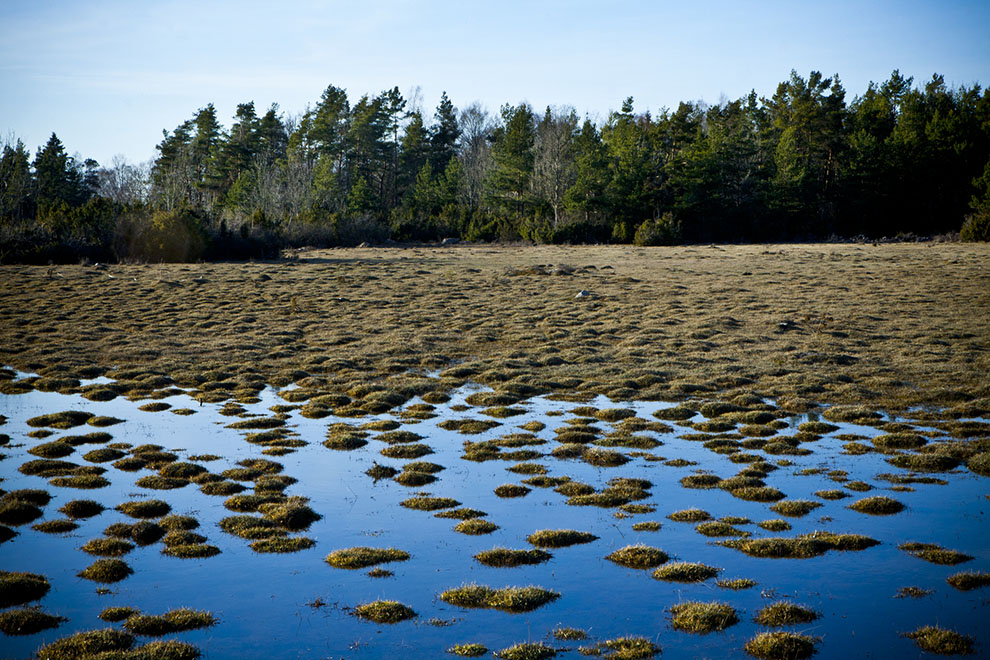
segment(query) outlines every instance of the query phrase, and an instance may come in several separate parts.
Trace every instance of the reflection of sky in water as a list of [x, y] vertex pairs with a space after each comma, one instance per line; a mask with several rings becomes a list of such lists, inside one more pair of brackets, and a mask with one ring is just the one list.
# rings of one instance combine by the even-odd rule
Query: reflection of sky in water
[[[109, 507], [137, 497], [165, 498], [176, 513], [193, 514], [221, 555], [198, 561], [161, 556], [161, 544], [137, 548], [124, 558], [136, 574], [110, 587], [113, 595], [96, 595], [98, 585], [75, 576], [95, 559], [77, 549], [114, 521], [130, 519], [112, 510], [85, 521], [70, 535], [46, 535], [21, 525], [18, 537], [0, 546], [0, 567], [46, 574], [53, 588], [41, 602], [44, 610], [70, 618], [62, 627], [29, 637], [3, 637], [4, 655], [25, 658], [42, 644], [75, 631], [106, 627], [96, 616], [105, 606], [133, 606], [153, 615], [179, 606], [210, 610], [221, 619], [217, 626], [176, 636], [200, 647], [206, 658], [233, 657], [441, 657], [453, 643], [479, 642], [495, 650], [523, 641], [543, 639], [557, 625], [584, 628], [595, 640], [636, 634], [654, 639], [669, 657], [746, 657], [741, 646], [759, 630], [751, 616], [778, 597], [821, 610], [823, 618], [799, 630], [823, 638], [818, 657], [915, 656], [918, 649], [898, 634], [935, 622], [975, 637], [984, 652], [990, 645], [986, 626], [986, 589], [959, 593], [944, 582], [954, 571], [990, 569], [985, 480], [962, 469], [945, 486], [917, 484], [914, 492], [888, 493], [909, 506], [895, 516], [869, 517], [845, 508], [859, 496], [827, 502], [804, 518], [791, 519], [791, 536], [820, 529], [867, 534], [884, 543], [862, 552], [833, 552], [807, 560], [756, 559], [716, 545], [688, 524], [667, 520], [668, 513], [690, 507], [704, 508], [714, 516], [747, 516], [755, 522], [780, 517], [765, 504], [738, 500], [722, 490], [685, 490], [677, 480], [701, 468], [727, 478], [744, 468], [674, 433], [657, 436], [665, 443], [650, 453], [699, 462], [697, 466], [676, 468], [636, 459], [619, 468], [596, 468], [577, 460], [539, 459], [553, 476], [565, 476], [600, 487], [614, 476], [649, 478], [655, 513], [615, 519], [612, 509], [567, 506], [563, 495], [538, 487], [521, 499], [495, 498], [494, 487], [526, 478], [506, 471], [511, 461], [476, 463], [460, 459], [463, 441], [496, 438], [535, 418], [548, 424], [538, 435], [549, 440], [569, 416], [546, 416], [580, 405], [537, 398], [518, 404], [528, 411], [481, 435], [463, 435], [435, 427], [444, 418], [482, 417], [475, 408], [460, 414], [446, 410], [479, 388], [467, 386], [456, 393], [437, 418], [402, 426], [423, 435], [436, 453], [422, 458], [446, 466], [438, 481], [420, 489], [370, 479], [363, 473], [375, 462], [400, 467], [405, 461], [383, 458], [377, 440], [354, 452], [330, 451], [321, 445], [328, 424], [340, 420], [358, 425], [390, 414], [354, 419], [306, 419], [294, 414], [289, 425], [311, 444], [278, 460], [298, 482], [285, 492], [311, 497], [311, 507], [324, 516], [304, 534], [318, 541], [313, 549], [286, 555], [256, 555], [244, 540], [220, 532], [215, 523], [228, 514], [221, 497], [202, 495], [195, 484], [173, 491], [150, 491], [134, 487], [134, 480], [150, 472], [123, 473], [104, 463], [112, 486], [92, 491], [56, 488], [16, 472], [30, 446], [94, 428], [83, 426], [38, 441], [27, 436], [26, 418], [72, 408], [128, 420], [107, 429], [117, 442], [160, 444], [186, 455], [212, 453], [225, 458], [204, 464], [215, 473], [262, 452], [225, 425], [237, 419], [218, 415], [219, 404], [201, 405], [181, 395], [165, 401], [198, 411], [192, 416], [138, 412], [139, 401], [88, 402], [80, 397], [38, 392], [0, 398], [0, 412], [10, 419], [0, 430], [12, 437], [0, 467], [3, 489], [44, 488], [54, 495], [41, 521], [61, 517], [57, 509], [71, 499], [94, 499]], [[891, 485], [873, 478], [880, 472], [900, 473], [878, 455], [846, 456], [834, 434], [808, 445], [811, 456], [783, 456], [794, 464], [771, 473], [765, 481], [792, 499], [813, 499], [816, 490], [842, 487], [822, 475], [798, 476], [803, 468], [841, 469], [875, 486], [874, 495]], [[647, 573], [616, 566], [603, 557], [615, 549], [635, 542], [659, 546], [677, 560], [703, 562], [724, 569], [720, 577], [757, 579], [759, 587], [737, 593], [716, 587], [713, 580], [695, 585], [660, 582]], [[563, 598], [528, 614], [462, 610], [439, 601], [437, 593], [466, 582], [502, 586], [534, 584], [561, 592]], [[493, 547], [529, 548], [526, 536], [541, 528], [572, 528], [597, 534], [596, 542], [551, 551], [555, 557], [544, 565], [506, 569], [481, 566], [471, 555]], [[720, 600], [738, 609], [741, 622], [722, 633], [698, 636], [671, 630], [667, 607], [686, 600]], [[451, 531], [457, 521], [399, 507], [398, 502], [420, 491], [458, 499], [465, 506], [482, 509], [501, 529], [475, 538]], [[334, 570], [322, 560], [331, 550], [360, 545], [403, 548], [412, 554], [410, 561], [385, 565], [396, 577], [372, 580], [364, 571]], [[384, 627], [355, 619], [341, 608], [379, 599], [397, 599], [419, 612], [418, 620]], [[957, 567], [935, 566], [896, 549], [904, 541], [934, 542], [978, 557]], [[925, 599], [894, 599], [897, 589], [911, 584], [936, 590]], [[284, 402], [267, 389], [250, 411], [269, 415], [268, 406]], [[625, 403], [645, 419], [669, 403]], [[634, 532], [633, 522], [660, 520], [660, 532]], [[873, 428], [842, 424], [839, 433], [880, 434]], [[66, 459], [83, 464], [81, 455], [95, 446], [86, 444]], [[757, 537], [774, 535], [753, 525], [742, 526]], [[319, 610], [305, 605], [318, 597], [330, 605]], [[617, 405], [601, 397], [588, 404], [603, 408]], [[441, 628], [426, 623], [434, 617], [454, 622]], [[568, 643], [572, 651], [558, 656], [578, 658], [577, 643]], [[794, 433], [800, 415], [781, 434]], [[555, 442], [534, 448], [548, 453]]]

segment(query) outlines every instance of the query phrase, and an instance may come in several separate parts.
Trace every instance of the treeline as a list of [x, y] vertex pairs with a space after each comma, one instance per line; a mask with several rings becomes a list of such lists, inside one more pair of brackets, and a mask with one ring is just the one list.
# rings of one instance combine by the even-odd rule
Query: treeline
[[600, 124], [578, 117], [573, 109], [550, 107], [538, 114], [527, 104], [505, 105], [495, 117], [476, 103], [458, 111], [444, 93], [432, 117], [409, 105], [396, 88], [351, 102], [345, 91], [331, 85], [302, 116], [284, 116], [275, 105], [260, 115], [252, 102], [239, 105], [229, 130], [222, 126], [211, 103], [163, 137], [156, 160], [145, 170], [119, 161], [108, 167], [69, 157], [55, 134], [32, 161], [22, 143], [5, 145], [0, 163], [0, 216], [3, 259], [120, 259], [179, 260], [272, 255], [284, 246], [357, 244], [364, 241], [523, 240], [538, 242], [634, 242], [641, 245], [711, 242], [815, 240], [833, 237], [961, 234], [974, 241], [990, 239], [990, 92], [977, 87], [949, 88], [937, 74], [921, 88], [895, 70], [887, 81], [869, 87], [849, 103], [838, 77], [791, 75], [769, 99], [750, 95], [714, 106], [687, 102], [654, 115], [635, 111], [632, 97]]

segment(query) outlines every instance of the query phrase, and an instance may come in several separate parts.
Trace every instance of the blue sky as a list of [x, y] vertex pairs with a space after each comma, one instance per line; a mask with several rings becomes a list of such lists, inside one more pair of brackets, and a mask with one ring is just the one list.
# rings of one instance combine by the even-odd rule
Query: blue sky
[[55, 130], [69, 151], [107, 164], [116, 153], [135, 163], [153, 157], [163, 129], [170, 130], [212, 101], [226, 127], [237, 103], [253, 100], [261, 112], [274, 102], [286, 113], [297, 114], [316, 101], [329, 83], [346, 89], [352, 100], [396, 85], [404, 95], [419, 86], [423, 107], [430, 116], [444, 89], [458, 108], [478, 100], [495, 114], [501, 104], [527, 101], [539, 110], [549, 104], [574, 106], [580, 114], [603, 118], [627, 96], [634, 96], [637, 110], [657, 111], [685, 100], [737, 99], [752, 89], [769, 97], [793, 68], [805, 76], [812, 70], [839, 74], [850, 100], [897, 68], [920, 84], [938, 71], [952, 85], [990, 84], [990, 2], [969, 0], [854, 2], [712, 1], [701, 3], [655, 1], [503, 0], [493, 3], [465, 0], [267, 1], [1, 0], [0, 11], [0, 140], [19, 136], [33, 153]]

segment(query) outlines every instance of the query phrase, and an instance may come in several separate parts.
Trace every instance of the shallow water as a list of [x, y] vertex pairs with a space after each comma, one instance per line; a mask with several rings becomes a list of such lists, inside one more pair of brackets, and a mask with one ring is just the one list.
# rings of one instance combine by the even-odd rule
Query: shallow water
[[[760, 608], [781, 598], [814, 608], [824, 616], [795, 630], [821, 638], [819, 657], [915, 657], [921, 653], [902, 633], [936, 623], [976, 638], [979, 650], [990, 650], [986, 588], [960, 593], [944, 581], [959, 570], [990, 570], [987, 480], [962, 468], [943, 476], [949, 485], [913, 484], [914, 492], [892, 492], [876, 473], [908, 473], [885, 463], [882, 454], [844, 455], [837, 433], [880, 434], [874, 427], [846, 424], [817, 442], [801, 444], [814, 452], [806, 456], [767, 456], [770, 462], [791, 461], [764, 479], [792, 499], [811, 499], [824, 505], [801, 518], [787, 518], [793, 530], [774, 535], [754, 523], [779, 516], [767, 503], [746, 502], [718, 489], [686, 489], [678, 480], [701, 469], [728, 478], [745, 467], [677, 436], [690, 431], [671, 423], [674, 433], [637, 432], [664, 441], [650, 454], [699, 462], [693, 467], [672, 467], [638, 457], [621, 467], [602, 468], [549, 456], [555, 434], [576, 404], [539, 397], [517, 404], [528, 411], [483, 434], [465, 435], [436, 427], [443, 419], [486, 418], [477, 407], [457, 414], [449, 409], [480, 388], [467, 386], [436, 410], [438, 417], [401, 426], [422, 435], [436, 453], [420, 458], [446, 466], [435, 483], [412, 489], [386, 479], [376, 483], [363, 473], [376, 462], [401, 468], [406, 461], [382, 457], [378, 440], [349, 453], [322, 447], [328, 424], [398, 418], [391, 414], [311, 420], [292, 412], [288, 425], [311, 444], [277, 460], [297, 482], [285, 493], [306, 496], [322, 518], [301, 534], [317, 540], [312, 549], [285, 555], [254, 553], [245, 540], [224, 533], [215, 525], [225, 516], [224, 497], [202, 495], [195, 484], [169, 491], [141, 489], [134, 482], [149, 471], [122, 472], [105, 463], [110, 487], [94, 490], [59, 488], [16, 471], [34, 445], [94, 429], [85, 425], [39, 440], [27, 437], [27, 418], [70, 408], [127, 420], [105, 429], [118, 442], [161, 444], [181, 456], [214, 453], [224, 458], [204, 465], [216, 473], [262, 453], [227, 425], [239, 418], [219, 415], [220, 404], [200, 404], [182, 395], [164, 400], [175, 408], [195, 408], [193, 416], [138, 411], [144, 401], [91, 402], [76, 396], [40, 392], [0, 397], [0, 413], [10, 418], [0, 431], [11, 436], [10, 445], [0, 448], [0, 489], [43, 488], [54, 496], [40, 521], [63, 517], [56, 510], [72, 499], [95, 499], [109, 508], [68, 535], [48, 535], [20, 525], [17, 537], [0, 545], [0, 567], [45, 574], [53, 587], [41, 602], [42, 610], [70, 618], [63, 626], [32, 636], [1, 638], [4, 655], [24, 659], [43, 644], [76, 631], [107, 627], [96, 615], [108, 606], [131, 606], [153, 615], [181, 606], [209, 610], [221, 619], [217, 626], [173, 636], [198, 646], [207, 658], [244, 657], [317, 658], [441, 657], [451, 644], [477, 642], [496, 650], [521, 642], [542, 640], [568, 650], [557, 657], [578, 658], [577, 646], [625, 635], [646, 636], [662, 646], [667, 657], [746, 657], [742, 644], [763, 629], [751, 620]], [[523, 498], [500, 499], [493, 494], [494, 487], [528, 478], [505, 470], [515, 462], [462, 460], [462, 442], [496, 438], [533, 419], [548, 424], [537, 436], [551, 441], [536, 448], [550, 476], [567, 476], [599, 488], [615, 476], [650, 479], [654, 513], [615, 518], [615, 509], [570, 506], [552, 489], [535, 488]], [[95, 559], [77, 549], [115, 521], [134, 522], [112, 507], [140, 496], [167, 500], [175, 513], [194, 515], [202, 524], [198, 530], [223, 552], [208, 559], [180, 559], [161, 555], [161, 544], [139, 547], [124, 557], [135, 573], [98, 596], [96, 584], [75, 576]], [[693, 524], [670, 521], [667, 514], [696, 506], [717, 517], [746, 516], [755, 524], [738, 526], [755, 537], [789, 536], [820, 530], [867, 534], [882, 544], [860, 552], [831, 552], [813, 559], [753, 559], [696, 532]], [[720, 578], [755, 578], [759, 586], [739, 592], [716, 587], [714, 579], [698, 584], [667, 583], [603, 559], [613, 550], [637, 542], [662, 548], [675, 560], [700, 562], [721, 568]], [[561, 593], [561, 599], [527, 614], [457, 608], [440, 601], [438, 593], [465, 583], [505, 586], [535, 584]], [[531, 548], [525, 537], [540, 528], [589, 531], [600, 538], [592, 543], [553, 550], [549, 563], [517, 568], [488, 568], [471, 557], [492, 547]], [[698, 636], [671, 629], [668, 607], [687, 600], [722, 601], [736, 607], [741, 622], [720, 633]], [[458, 521], [400, 507], [399, 502], [419, 492], [458, 499], [464, 506], [483, 510], [500, 528], [490, 535], [468, 536], [452, 531]], [[331, 568], [323, 558], [333, 550], [363, 545], [400, 548], [413, 555], [409, 561], [383, 565], [395, 576], [376, 580], [363, 571]], [[398, 600], [416, 610], [417, 620], [381, 626], [352, 616], [347, 608], [378, 599]], [[976, 557], [955, 567], [930, 564], [897, 549], [905, 541], [933, 542]], [[835, 502], [814, 497], [815, 490], [843, 488], [824, 474], [798, 475], [805, 468], [841, 469], [875, 488]], [[908, 506], [893, 516], [867, 516], [846, 508], [856, 498], [886, 493]], [[647, 421], [663, 403], [615, 403], [601, 397], [583, 406], [633, 408]], [[590, 642], [554, 642], [548, 634], [559, 625], [586, 629]], [[286, 403], [268, 389], [248, 411], [269, 416], [269, 406]], [[898, 589], [912, 584], [936, 591], [923, 599], [895, 598]], [[642, 520], [660, 521], [659, 532], [635, 532], [631, 525]], [[82, 454], [100, 445], [84, 445], [64, 459], [83, 464]], [[791, 434], [807, 416], [795, 416], [780, 434]], [[607, 432], [613, 425], [595, 422]]]

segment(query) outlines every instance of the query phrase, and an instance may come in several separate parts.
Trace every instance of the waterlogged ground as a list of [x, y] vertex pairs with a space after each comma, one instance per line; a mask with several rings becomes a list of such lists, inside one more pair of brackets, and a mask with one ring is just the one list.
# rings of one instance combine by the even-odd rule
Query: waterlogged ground
[[[705, 413], [674, 421], [670, 403], [611, 401], [600, 395], [569, 401], [539, 395], [514, 402], [509, 417], [492, 417], [483, 400], [488, 388], [467, 383], [452, 390], [448, 401], [427, 405], [417, 397], [385, 413], [354, 417], [357, 408], [341, 403], [321, 419], [304, 417], [289, 388], [282, 399], [268, 387], [238, 409], [159, 391], [155, 400], [171, 407], [157, 412], [138, 410], [152, 399], [93, 401], [74, 395], [35, 391], [0, 397], [7, 445], [0, 446], [0, 489], [45, 489], [52, 497], [40, 518], [8, 526], [18, 534], [0, 545], [1, 570], [41, 573], [52, 588], [36, 605], [67, 620], [54, 630], [0, 638], [4, 656], [28, 659], [39, 647], [75, 632], [115, 626], [97, 618], [106, 607], [127, 606], [152, 615], [183, 607], [209, 611], [219, 620], [214, 626], [167, 636], [196, 646], [205, 657], [358, 658], [437, 658], [455, 644], [477, 643], [494, 652], [522, 642], [544, 642], [569, 659], [601, 641], [637, 635], [662, 648], [666, 657], [746, 657], [745, 643], [770, 627], [752, 621], [761, 609], [779, 600], [805, 606], [821, 615], [816, 620], [780, 628], [813, 637], [820, 657], [917, 657], [924, 654], [904, 634], [932, 624], [969, 636], [981, 654], [989, 649], [987, 587], [963, 591], [946, 582], [953, 573], [990, 571], [989, 478], [973, 472], [965, 462], [986, 473], [986, 420], [924, 421], [922, 411], [903, 419], [862, 417], [811, 432], [800, 424], [828, 421], [815, 414], [789, 414], [756, 397], [736, 397], [734, 406], [704, 407], [701, 399], [685, 404]], [[310, 538], [314, 546], [287, 554], [263, 554], [218, 527], [220, 519], [242, 513], [225, 509], [226, 496], [204, 494], [196, 482], [165, 491], [135, 485], [156, 470], [123, 471], [103, 461], [108, 486], [87, 490], [63, 487], [18, 471], [38, 445], [98, 430], [113, 435], [99, 444], [80, 444], [60, 460], [92, 466], [82, 455], [100, 447], [154, 444], [217, 475], [246, 459], [276, 460], [294, 481], [284, 495], [305, 497], [320, 519], [288, 536]], [[114, 522], [136, 522], [113, 507], [142, 498], [166, 500], [172, 513], [193, 516], [217, 556], [187, 559], [163, 555], [160, 541], [122, 555], [134, 574], [106, 586], [76, 576], [97, 558], [79, 549]], [[727, 539], [789, 538], [824, 530], [838, 534], [861, 534], [879, 543], [856, 551], [830, 550], [806, 559], [753, 557], [719, 543]], [[498, 497], [494, 489], [539, 475], [508, 470], [522, 462], [544, 466], [546, 475], [589, 485], [601, 494], [615, 477], [649, 480], [627, 490], [628, 506], [578, 506], [556, 490], [531, 484], [523, 497]], [[560, 594], [557, 599], [526, 613], [456, 607], [439, 598], [441, 592], [466, 584], [502, 587], [535, 585]], [[664, 581], [606, 559], [606, 555], [635, 543], [659, 548], [674, 562], [696, 562], [718, 569], [717, 576], [694, 583]], [[595, 535], [591, 542], [547, 550], [553, 557], [536, 565], [488, 568], [473, 557], [490, 548], [533, 549], [526, 537], [545, 529], [570, 529]], [[340, 423], [360, 428], [381, 419], [402, 422], [398, 430], [416, 433], [432, 452], [416, 459], [388, 458], [381, 450], [414, 444], [382, 441], [387, 431], [365, 429], [367, 444], [350, 450], [327, 448], [324, 440], [352, 437]], [[696, 634], [673, 629], [670, 607], [690, 601], [719, 602], [733, 607], [739, 621], [720, 632]], [[702, 473], [727, 479], [742, 474], [784, 493], [784, 501], [805, 500], [820, 505], [800, 517], [784, 515], [715, 479], [681, 480]], [[404, 507], [402, 501], [423, 494], [453, 499], [498, 527], [489, 534], [467, 535], [453, 530], [460, 520]], [[102, 429], [84, 424], [38, 439], [28, 419], [69, 409], [125, 420]], [[324, 560], [333, 551], [359, 546], [402, 549], [410, 559], [353, 570], [334, 568]], [[45, 534], [32, 526], [65, 517], [58, 509], [75, 499], [94, 499], [107, 508], [66, 534]], [[400, 469], [412, 459], [442, 465], [433, 483], [412, 487], [365, 473], [376, 465]], [[703, 509], [714, 520], [734, 516], [735, 537], [710, 537], [668, 516], [684, 509]], [[379, 600], [396, 600], [415, 611], [416, 617], [394, 624], [377, 624], [355, 616], [354, 607]], [[274, 406], [289, 432], [265, 445], [245, 441], [259, 429], [238, 430], [228, 426], [249, 419], [275, 418]], [[971, 557], [955, 565], [932, 564], [897, 547], [908, 542], [932, 543]], [[905, 505], [897, 514], [871, 515], [850, 509], [850, 504], [871, 496], [887, 496]], [[897, 456], [950, 456], [935, 472], [914, 472], [890, 464]], [[439, 427], [465, 418], [499, 423], [473, 435]], [[561, 627], [582, 629], [588, 639], [562, 642], [551, 634]], [[772, 518], [787, 521], [791, 529], [772, 533], [757, 525]], [[752, 588], [732, 590], [716, 582], [740, 578], [756, 581]], [[898, 597], [904, 587], [918, 587], [922, 597]], [[295, 444], [293, 453], [272, 456], [271, 448]], [[635, 531], [635, 523], [659, 522], [654, 531]], [[559, 437], [581, 440], [563, 452]], [[392, 572], [384, 577], [370, 577], [373, 567]], [[563, 457], [583, 450], [598, 458]], [[925, 446], [898, 450], [889, 444], [919, 444]], [[254, 482], [237, 473], [250, 495]], [[587, 461], [619, 463], [601, 468]]]

